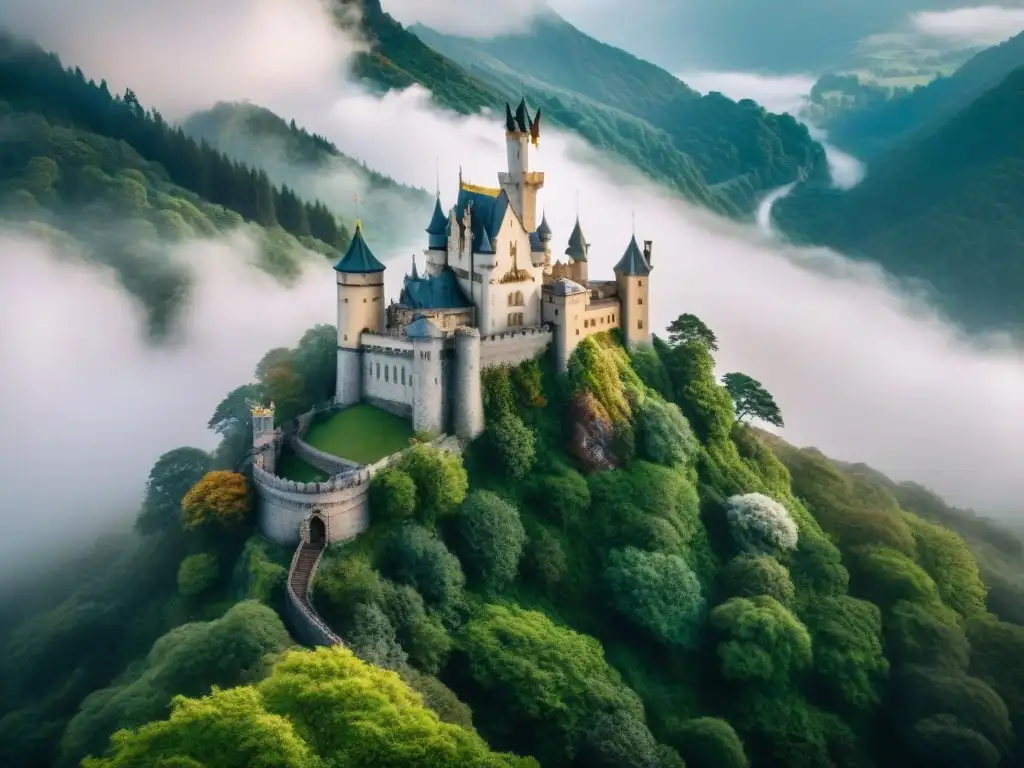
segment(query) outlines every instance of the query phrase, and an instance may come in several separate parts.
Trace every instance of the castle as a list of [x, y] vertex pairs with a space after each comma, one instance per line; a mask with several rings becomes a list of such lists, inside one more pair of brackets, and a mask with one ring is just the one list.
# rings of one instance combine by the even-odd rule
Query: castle
[[531, 118], [524, 100], [514, 112], [506, 105], [507, 170], [498, 174], [498, 188], [481, 187], [460, 180], [456, 204], [445, 213], [438, 195], [429, 225], [423, 273], [418, 270], [415, 255], [398, 299], [385, 306], [383, 264], [374, 256], [358, 223], [348, 251], [336, 266], [338, 348], [336, 402], [343, 406], [363, 401], [410, 418], [416, 431], [437, 434], [449, 432], [470, 440], [483, 430], [480, 371], [491, 365], [518, 363], [535, 357], [553, 343], [559, 370], [564, 371], [576, 345], [588, 336], [618, 327], [627, 346], [649, 341], [649, 276], [651, 272], [651, 241], [641, 250], [634, 235], [614, 268], [614, 280], [590, 280], [588, 269], [588, 245], [578, 218], [568, 240], [565, 262], [551, 260], [552, 232], [544, 216], [537, 220], [537, 195], [544, 185], [544, 173], [530, 168], [530, 152], [539, 142], [540, 113]]
[[[493, 365], [524, 363], [551, 348], [559, 370], [564, 373], [575, 346], [591, 335], [618, 328], [627, 347], [649, 341], [649, 278], [651, 271], [651, 241], [640, 247], [632, 235], [610, 281], [589, 279], [588, 246], [578, 218], [566, 244], [565, 261], [551, 259], [552, 232], [544, 216], [537, 222], [537, 196], [544, 184], [544, 173], [530, 168], [530, 150], [539, 144], [540, 113], [531, 118], [523, 101], [514, 112], [506, 105], [507, 171], [500, 172], [496, 189], [460, 182], [456, 204], [445, 213], [438, 194], [430, 224], [422, 274], [414, 257], [397, 301], [385, 305], [384, 266], [371, 251], [359, 222], [346, 253], [335, 266], [337, 290], [337, 378], [334, 411], [363, 402], [410, 419], [414, 431], [439, 436], [440, 446], [458, 450], [459, 441], [473, 440], [483, 429], [481, 371]], [[347, 540], [369, 526], [368, 491], [371, 476], [395, 457], [367, 467], [320, 451], [303, 440], [314, 413], [301, 416], [284, 429], [275, 426], [273, 406], [253, 408], [253, 480], [258, 494], [260, 527], [266, 537], [282, 545]], [[306, 483], [285, 479], [275, 473], [278, 454], [285, 440], [297, 456], [329, 477], [326, 481]]]

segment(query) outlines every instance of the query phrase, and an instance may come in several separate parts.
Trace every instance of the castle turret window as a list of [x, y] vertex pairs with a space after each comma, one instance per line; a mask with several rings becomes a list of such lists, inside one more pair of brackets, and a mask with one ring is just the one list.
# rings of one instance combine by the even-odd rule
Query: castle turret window
[[404, 366], [403, 366], [401, 370], [401, 383], [404, 387], [406, 384], [406, 370]]
[[643, 321], [641, 320], [639, 320], [637, 325], [638, 329], [642, 330], [643, 328]]
[[638, 304], [641, 305], [643, 304], [643, 298], [641, 297], [642, 298], [638, 298]]
[[380, 365], [378, 362], [376, 365], [376, 377], [379, 381], [381, 374]]
[[386, 365], [384, 368], [384, 376], [385, 382], [389, 382], [389, 370]]

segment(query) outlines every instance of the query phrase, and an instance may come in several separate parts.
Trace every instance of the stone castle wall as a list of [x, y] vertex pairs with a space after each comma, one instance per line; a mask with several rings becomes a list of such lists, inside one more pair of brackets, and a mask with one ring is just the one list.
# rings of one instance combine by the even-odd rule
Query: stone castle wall
[[449, 385], [446, 389], [451, 390], [452, 424], [455, 432], [460, 438], [470, 440], [478, 436], [483, 430], [483, 416], [481, 370], [481, 337], [477, 329], [469, 327], [460, 327], [455, 333], [455, 354], [454, 375], [447, 379]]
[[509, 331], [482, 337], [480, 344], [480, 369], [501, 365], [515, 365], [538, 357], [553, 342], [554, 334], [549, 326]]
[[[372, 464], [334, 476], [325, 481], [312, 483], [296, 482], [277, 477], [254, 465], [252, 470], [258, 501], [258, 519], [260, 530], [266, 538], [281, 546], [295, 546], [299, 543], [303, 525], [315, 511], [324, 519], [328, 542], [346, 541], [365, 531], [370, 526], [368, 492], [372, 476], [398, 460], [405, 451], [401, 451]], [[432, 443], [444, 450], [461, 452], [461, 446], [450, 437], [441, 437]]]
[[413, 371], [414, 375], [412, 413], [414, 431], [441, 434], [444, 430], [444, 399], [445, 389], [443, 361], [444, 349], [443, 339], [437, 338], [415, 339], [413, 354]]
[[288, 440], [289, 446], [296, 455], [308, 464], [330, 476], [347, 473], [358, 469], [361, 465], [356, 462], [350, 461], [317, 449], [306, 442], [297, 435], [291, 435]]
[[414, 370], [413, 343], [407, 340], [378, 334], [363, 334], [362, 374], [363, 378], [362, 400], [400, 416], [407, 417], [412, 416], [414, 392], [413, 376]]
[[323, 550], [318, 557], [310, 570], [309, 583], [306, 595], [297, 595], [292, 583], [292, 575], [295, 571], [300, 553], [300, 548], [296, 547], [288, 573], [285, 610], [287, 622], [300, 641], [311, 646], [330, 646], [343, 644], [341, 640], [326, 624], [313, 609], [309, 600], [309, 594], [317, 568], [323, 556]]

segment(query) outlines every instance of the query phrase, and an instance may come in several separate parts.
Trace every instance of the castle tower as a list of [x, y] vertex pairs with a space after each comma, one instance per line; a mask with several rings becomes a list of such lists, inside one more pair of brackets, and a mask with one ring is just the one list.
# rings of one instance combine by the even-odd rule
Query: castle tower
[[453, 423], [456, 435], [461, 439], [472, 440], [482, 432], [484, 427], [480, 361], [481, 351], [481, 337], [478, 329], [466, 326], [459, 326], [455, 332], [455, 371], [454, 376], [455, 390]]
[[573, 352], [583, 337], [581, 333], [587, 306], [588, 296], [586, 288], [566, 277], [561, 277], [544, 286], [545, 299], [542, 304], [543, 310], [543, 321], [551, 324], [554, 329], [554, 349], [558, 373], [566, 373], [568, 366], [568, 362]]
[[362, 392], [361, 335], [364, 331], [381, 333], [385, 327], [385, 311], [383, 274], [385, 267], [371, 252], [363, 236], [361, 224], [357, 221], [356, 228], [347, 252], [334, 268], [337, 274], [337, 331], [338, 337], [336, 403], [350, 405], [360, 401]]
[[645, 241], [644, 253], [640, 251], [635, 235], [633, 235], [625, 252], [614, 269], [621, 306], [621, 323], [620, 327], [625, 344], [629, 347], [650, 342], [649, 307], [649, 276], [652, 269], [650, 262], [652, 245], [651, 241]]
[[406, 337], [413, 343], [413, 385], [412, 424], [414, 431], [441, 434], [444, 430], [444, 387], [442, 358], [444, 351], [444, 334], [433, 322], [421, 315], [405, 328]]
[[272, 402], [269, 407], [258, 405], [251, 408], [253, 432], [253, 463], [273, 475], [275, 471], [276, 459], [276, 435], [274, 423], [275, 406]]
[[542, 215], [541, 222], [537, 229], [537, 235], [543, 247], [545, 256], [544, 265], [544, 275], [550, 275], [552, 271], [550, 243], [553, 237], [552, 232], [546, 218], [546, 213]]
[[436, 276], [447, 263], [449, 232], [449, 218], [443, 211], [440, 200], [440, 195], [438, 191], [431, 220], [426, 230], [428, 237], [428, 248], [424, 250], [425, 260], [425, 267], [427, 276]]
[[565, 253], [570, 259], [570, 279], [585, 287], [589, 284], [588, 263], [588, 256], [589, 244], [582, 232], [578, 214]]
[[506, 192], [513, 208], [520, 216], [527, 232], [533, 232], [537, 226], [536, 205], [538, 192], [544, 185], [544, 172], [530, 171], [529, 154], [531, 143], [536, 149], [539, 144], [540, 110], [532, 120], [523, 99], [514, 114], [506, 103], [506, 135], [508, 171], [499, 173], [499, 183]]

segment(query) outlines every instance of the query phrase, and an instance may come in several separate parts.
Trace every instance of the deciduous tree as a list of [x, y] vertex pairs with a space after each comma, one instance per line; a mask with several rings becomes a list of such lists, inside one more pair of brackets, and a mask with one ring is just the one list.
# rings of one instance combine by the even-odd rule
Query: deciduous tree
[[735, 372], [726, 374], [723, 378], [724, 385], [734, 403], [737, 421], [742, 421], [746, 418], [756, 418], [778, 427], [784, 426], [782, 414], [772, 395], [766, 390], [760, 382], [745, 374]]
[[251, 509], [251, 504], [245, 477], [237, 473], [225, 471], [212, 471], [203, 476], [184, 497], [181, 508], [183, 523], [186, 529], [193, 529], [209, 525], [216, 525], [226, 528], [236, 528], [246, 522]]

